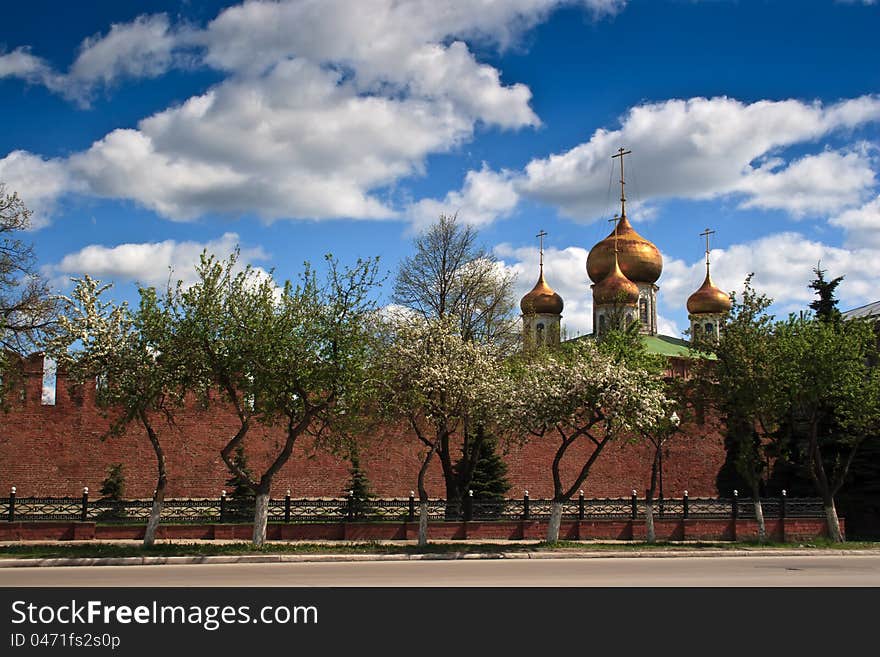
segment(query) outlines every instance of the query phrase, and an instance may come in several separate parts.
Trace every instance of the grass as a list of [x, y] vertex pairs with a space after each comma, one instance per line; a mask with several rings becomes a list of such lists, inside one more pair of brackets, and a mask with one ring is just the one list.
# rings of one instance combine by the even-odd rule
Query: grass
[[259, 549], [248, 543], [159, 543], [148, 549], [136, 544], [106, 543], [65, 543], [25, 544], [0, 546], [0, 558], [85, 558], [151, 556], [194, 556], [280, 554], [439, 554], [484, 553], [493, 554], [532, 551], [550, 552], [599, 551], [630, 552], [652, 550], [698, 551], [709, 549], [781, 549], [802, 548], [847, 550], [860, 549], [880, 549], [880, 542], [857, 541], [839, 544], [821, 540], [799, 543], [783, 543], [717, 542], [675, 543], [659, 542], [652, 544], [637, 542], [614, 543], [562, 541], [554, 543], [431, 543], [424, 547], [408, 544], [393, 544], [373, 542], [349, 543], [269, 543]]

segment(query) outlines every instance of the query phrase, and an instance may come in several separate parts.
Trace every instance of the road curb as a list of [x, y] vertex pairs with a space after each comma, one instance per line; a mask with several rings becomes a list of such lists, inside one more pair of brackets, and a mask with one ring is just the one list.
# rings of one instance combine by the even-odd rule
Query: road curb
[[782, 557], [805, 556], [876, 556], [880, 550], [859, 550], [783, 549], [779, 550], [705, 550], [635, 551], [497, 552], [478, 553], [458, 552], [427, 554], [309, 554], [303, 555], [287, 554], [253, 555], [183, 556], [152, 557], [148, 556], [84, 558], [38, 558], [0, 559], [0, 568], [47, 567], [116, 566], [173, 565], [255, 563], [314, 563], [400, 561], [472, 560], [526, 560], [615, 558], [757, 557], [774, 556]]

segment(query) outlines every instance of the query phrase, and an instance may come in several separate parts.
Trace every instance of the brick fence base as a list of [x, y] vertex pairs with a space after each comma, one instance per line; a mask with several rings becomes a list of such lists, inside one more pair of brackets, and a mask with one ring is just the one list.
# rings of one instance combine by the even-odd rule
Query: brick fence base
[[[268, 524], [267, 540], [345, 540], [356, 541], [417, 539], [419, 523], [352, 523]], [[0, 522], [0, 541], [141, 539], [145, 525], [99, 525], [93, 522]], [[711, 541], [748, 541], [757, 539], [757, 523], [752, 520], [708, 519], [655, 520], [655, 532], [658, 541], [706, 540]], [[468, 522], [431, 522], [428, 527], [428, 539], [544, 539], [546, 535], [546, 521], [472, 521]], [[619, 520], [562, 521], [560, 532], [560, 540], [624, 540], [645, 541], [645, 526], [643, 521]], [[252, 524], [189, 524], [185, 525], [159, 525], [157, 539], [234, 539], [249, 540], [252, 536]], [[802, 541], [828, 536], [825, 519], [768, 519], [766, 527], [769, 540], [780, 542]], [[841, 520], [841, 531], [845, 523]]]

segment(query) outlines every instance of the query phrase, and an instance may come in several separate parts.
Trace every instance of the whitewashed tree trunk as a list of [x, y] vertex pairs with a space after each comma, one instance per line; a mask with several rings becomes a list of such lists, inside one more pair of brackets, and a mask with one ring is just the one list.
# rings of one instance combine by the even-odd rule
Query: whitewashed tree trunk
[[835, 505], [833, 499], [829, 502], [826, 502], [825, 507], [825, 511], [829, 537], [833, 542], [840, 543], [844, 542], [843, 536], [840, 529], [839, 519], [837, 514]]
[[562, 503], [558, 501], [553, 501], [551, 505], [551, 509], [547, 532], [547, 542], [557, 542], [559, 539], [563, 507]]
[[418, 541], [418, 546], [423, 546], [427, 545], [428, 513], [428, 507], [427, 502], [421, 501], [419, 507], [419, 518]]
[[758, 541], [764, 544], [767, 540], [766, 526], [760, 497], [754, 496], [754, 510], [756, 519], [758, 526]]
[[646, 543], [656, 543], [656, 535], [654, 523], [653, 506], [653, 498], [646, 499]]
[[265, 493], [257, 493], [255, 501], [255, 510], [253, 532], [253, 544], [258, 547], [262, 546], [265, 542], [268, 516], [269, 492]]
[[161, 515], [164, 504], [164, 486], [162, 491], [157, 490], [152, 506], [150, 515], [145, 532], [143, 543], [143, 547], [150, 547], [154, 545], [156, 532], [159, 525]]

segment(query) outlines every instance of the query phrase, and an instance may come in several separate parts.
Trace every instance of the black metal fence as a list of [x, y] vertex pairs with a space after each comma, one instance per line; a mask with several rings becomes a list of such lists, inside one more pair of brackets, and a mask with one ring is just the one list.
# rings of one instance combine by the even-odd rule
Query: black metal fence
[[[89, 500], [87, 488], [81, 497], [16, 497], [14, 490], [9, 497], [0, 498], [0, 521], [71, 521], [138, 524], [147, 522], [152, 506], [151, 500]], [[413, 521], [419, 517], [419, 502], [415, 499], [293, 499], [289, 496], [269, 500], [268, 521], [290, 523], [376, 521]], [[442, 499], [430, 500], [427, 508], [429, 520], [503, 521], [540, 520], [549, 518], [553, 501], [546, 499], [531, 499], [526, 495], [519, 499], [487, 502], [467, 498], [453, 505]], [[222, 496], [212, 499], [165, 499], [161, 520], [165, 523], [210, 523], [249, 522], [253, 516], [253, 502]], [[653, 512], [657, 519], [719, 518], [755, 518], [755, 505], [750, 498], [684, 498], [653, 499]], [[583, 495], [563, 503], [563, 518], [569, 520], [615, 519], [623, 520], [645, 518], [646, 500], [633, 495], [627, 498], [585, 499]], [[790, 498], [782, 497], [760, 499], [765, 518], [797, 517], [802, 518], [825, 517], [821, 498]]]

